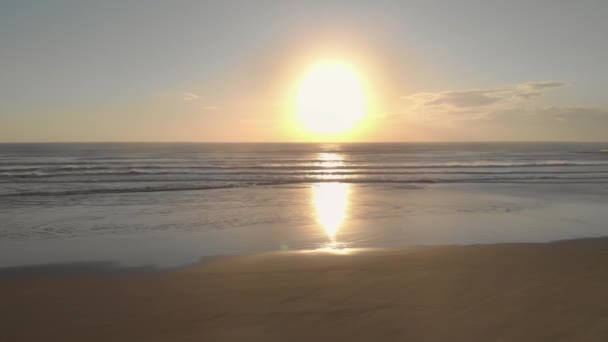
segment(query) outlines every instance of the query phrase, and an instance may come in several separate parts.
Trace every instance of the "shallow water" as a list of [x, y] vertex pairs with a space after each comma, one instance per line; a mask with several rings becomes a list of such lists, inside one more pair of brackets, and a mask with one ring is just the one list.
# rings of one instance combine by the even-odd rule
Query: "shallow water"
[[[346, 252], [357, 248], [398, 247], [425, 244], [457, 244], [511, 242], [534, 242], [607, 235], [608, 182], [601, 174], [608, 171], [608, 155], [599, 151], [606, 147], [599, 144], [395, 144], [326, 145], [304, 144], [126, 144], [36, 145], [0, 145], [2, 155], [0, 193], [0, 267], [54, 263], [109, 261], [127, 265], [179, 266], [195, 262], [202, 257], [286, 250], [323, 250]], [[162, 166], [167, 178], [153, 180], [143, 172], [106, 175], [86, 168], [96, 165], [109, 173], [125, 169], [155, 170]], [[241, 177], [227, 185], [203, 173], [210, 169]], [[176, 171], [185, 169], [190, 173], [185, 175]]]
[[533, 242], [608, 235], [606, 208], [608, 204], [608, 186], [578, 184], [557, 186], [553, 184], [518, 185], [485, 184], [431, 185], [411, 187], [324, 183], [299, 186], [280, 186], [171, 193], [135, 193], [126, 198], [124, 194], [106, 194], [80, 201], [37, 203], [37, 210], [14, 207], [1, 213], [3, 225], [0, 235], [0, 267], [63, 262], [112, 261], [127, 265], [179, 266], [195, 262], [201, 257], [271, 251], [327, 249], [339, 252], [353, 248], [398, 247], [425, 244], [457, 244], [511, 242]]

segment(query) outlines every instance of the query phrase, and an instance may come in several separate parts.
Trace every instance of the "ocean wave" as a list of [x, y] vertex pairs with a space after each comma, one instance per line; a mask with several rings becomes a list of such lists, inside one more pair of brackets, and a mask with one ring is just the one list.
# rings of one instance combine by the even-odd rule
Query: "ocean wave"
[[[203, 176], [224, 176], [228, 177], [241, 176], [276, 176], [293, 177], [347, 176], [392, 175], [396, 176], [401, 175], [536, 175], [545, 173], [556, 174], [603, 174], [608, 173], [607, 169], [595, 170], [559, 170], [543, 172], [543, 170], [531, 171], [496, 169], [491, 171], [481, 171], [443, 170], [439, 171], [433, 170], [404, 170], [352, 169], [337, 169], [293, 170], [266, 170], [248, 171], [244, 170], [204, 171], [191, 170], [187, 171], [160, 170], [156, 171], [137, 169], [129, 169], [125, 170], [110, 170], [102, 172], [73, 172], [51, 173], [37, 171], [31, 172], [10, 172], [0, 173], [0, 178], [8, 182], [21, 179], [25, 180], [59, 178], [64, 178], [75, 181], [82, 179], [92, 180], [96, 177], [105, 177], [103, 181], [115, 181], [111, 177], [130, 176], [124, 181], [136, 181], [140, 179], [144, 181], [153, 176], [168, 176], [162, 181], [173, 180], [180, 180], [184, 177], [195, 180], [204, 180]], [[173, 179], [167, 178], [174, 175]]]
[[273, 186], [295, 184], [308, 184], [334, 182], [354, 184], [439, 184], [462, 183], [533, 183], [537, 182], [544, 183], [597, 183], [608, 184], [608, 177], [565, 177], [542, 175], [543, 176], [519, 177], [491, 177], [456, 179], [449, 179], [426, 177], [405, 180], [391, 179], [318, 179], [264, 180], [249, 181], [235, 180], [215, 180], [215, 185], [211, 179], [205, 184], [177, 186], [173, 184], [168, 184], [156, 186], [134, 187], [96, 188], [69, 190], [25, 191], [19, 191], [12, 193], [0, 194], [0, 198], [4, 197], [25, 196], [58, 196], [104, 194], [123, 193], [158, 192], [181, 191], [210, 190], [232, 188], [240, 188], [258, 186]]
[[396, 160], [337, 160], [298, 159], [289, 161], [266, 159], [259, 159], [255, 162], [244, 162], [240, 160], [223, 159], [216, 162], [203, 161], [197, 162], [185, 162], [175, 161], [159, 162], [153, 161], [135, 162], [137, 161], [110, 163], [69, 163], [35, 162], [31, 163], [25, 162], [12, 164], [4, 163], [0, 166], [0, 171], [31, 171], [40, 170], [44, 171], [69, 170], [137, 169], [259, 169], [301, 169], [348, 168], [481, 168], [504, 167], [540, 167], [563, 166], [597, 166], [608, 165], [608, 160], [600, 160], [547, 160], [528, 162], [530, 161], [496, 161], [490, 160], [434, 162], [430, 163], [418, 162], [413, 163]]
[[201, 170], [307, 170], [315, 171], [328, 170], [365, 170], [388, 169], [392, 170], [403, 169], [453, 169], [467, 168], [471, 169], [494, 168], [533, 168], [556, 167], [582, 167], [587, 166], [591, 167], [608, 166], [608, 161], [542, 161], [538, 162], [456, 162], [434, 163], [381, 163], [369, 164], [345, 163], [337, 165], [318, 163], [312, 164], [273, 164], [251, 165], [178, 165], [167, 166], [159, 165], [147, 165], [99, 166], [85, 165], [81, 166], [69, 165], [58, 167], [47, 167], [49, 166], [4, 168], [0, 169], [3, 175], [20, 176], [27, 176], [28, 174], [43, 173], [47, 174], [64, 172], [68, 174], [83, 171], [82, 174], [96, 174], [88, 171], [101, 171], [108, 170], [108, 172], [99, 172], [99, 174], [110, 173], [126, 173], [135, 174], [154, 173], [148, 170], [163, 170], [155, 173], [172, 173], [178, 174], [181, 172], [176, 170], [190, 170], [184, 173], [194, 173]]

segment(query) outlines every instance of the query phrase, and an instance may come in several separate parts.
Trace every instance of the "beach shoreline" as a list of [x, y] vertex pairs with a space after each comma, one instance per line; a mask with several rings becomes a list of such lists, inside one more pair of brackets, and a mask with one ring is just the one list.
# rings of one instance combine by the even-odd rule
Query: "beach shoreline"
[[186, 341], [197, 340], [220, 341], [337, 340], [366, 341], [372, 339], [426, 341], [516, 341], [564, 340], [599, 341], [608, 338], [608, 268], [608, 237], [544, 243], [520, 243], [456, 246], [426, 246], [382, 250], [378, 249], [347, 253], [310, 252], [268, 253], [212, 259], [195, 266], [163, 272], [96, 272], [83, 270], [61, 274], [31, 272], [6, 274], [1, 277], [0, 290], [3, 294], [2, 333], [8, 341], [137, 341]]

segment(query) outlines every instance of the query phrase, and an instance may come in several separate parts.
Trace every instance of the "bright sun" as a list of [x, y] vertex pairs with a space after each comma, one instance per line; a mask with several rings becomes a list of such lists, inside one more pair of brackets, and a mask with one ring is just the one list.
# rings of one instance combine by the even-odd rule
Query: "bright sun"
[[350, 129], [365, 116], [366, 108], [366, 101], [363, 83], [355, 70], [347, 64], [329, 62], [317, 65], [304, 77], [299, 86], [296, 99], [296, 111], [299, 118], [306, 129], [318, 134], [333, 134], [345, 132]]

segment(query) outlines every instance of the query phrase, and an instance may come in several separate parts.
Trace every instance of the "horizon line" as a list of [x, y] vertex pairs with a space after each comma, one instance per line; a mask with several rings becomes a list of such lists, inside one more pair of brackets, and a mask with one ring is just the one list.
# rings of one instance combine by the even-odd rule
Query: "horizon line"
[[131, 143], [136, 144], [225, 144], [371, 144], [412, 143], [608, 143], [608, 141], [576, 140], [484, 140], [473, 140], [469, 141], [459, 140], [429, 140], [407, 141], [316, 141], [120, 141], [115, 141], [0, 141], [0, 144], [127, 144]]

